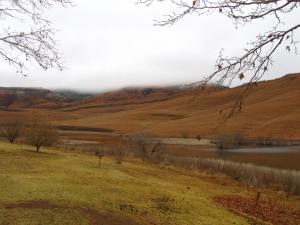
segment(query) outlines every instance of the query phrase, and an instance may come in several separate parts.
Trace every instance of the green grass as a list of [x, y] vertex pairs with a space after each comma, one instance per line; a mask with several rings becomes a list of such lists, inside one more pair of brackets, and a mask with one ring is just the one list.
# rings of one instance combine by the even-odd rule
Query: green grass
[[[41, 153], [35, 153], [32, 148], [24, 145], [15, 145], [0, 143], [0, 224], [44, 224], [75, 224], [102, 224], [100, 220], [116, 220], [120, 221], [124, 218], [134, 221], [138, 224], [189, 225], [208, 225], [247, 224], [246, 220], [217, 205], [213, 200], [214, 196], [224, 194], [241, 193], [244, 189], [232, 184], [223, 185], [212, 182], [207, 179], [201, 179], [202, 175], [189, 174], [179, 170], [163, 168], [136, 160], [128, 160], [120, 166], [116, 165], [111, 157], [102, 158], [102, 166], [98, 169], [98, 162], [95, 156], [50, 149], [41, 149]], [[111, 222], [106, 224], [131, 224], [129, 223]]]

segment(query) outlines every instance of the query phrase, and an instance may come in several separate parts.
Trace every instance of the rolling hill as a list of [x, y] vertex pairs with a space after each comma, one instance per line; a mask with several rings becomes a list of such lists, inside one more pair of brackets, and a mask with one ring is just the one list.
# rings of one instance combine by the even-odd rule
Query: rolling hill
[[[253, 137], [263, 136], [267, 137], [293, 139], [300, 139], [300, 73], [287, 75], [279, 79], [259, 82], [244, 99], [242, 110], [229, 119], [225, 120], [237, 98], [244, 91], [244, 85], [233, 88], [216, 88], [212, 87], [200, 92], [197, 88], [190, 89], [174, 87], [162, 88], [145, 88], [125, 89], [93, 96], [82, 100], [69, 102], [64, 98], [57, 98], [43, 99], [44, 104], [35, 104], [35, 110], [40, 108], [36, 106], [43, 106], [40, 111], [51, 115], [56, 124], [60, 126], [84, 127], [109, 129], [117, 133], [126, 134], [139, 131], [144, 131], [167, 137], [189, 136], [193, 138], [197, 135], [210, 136], [220, 133], [241, 133]], [[24, 112], [11, 112], [1, 111], [0, 115], [4, 117], [10, 117], [14, 115], [29, 114], [32, 110], [32, 106], [26, 107], [20, 104], [14, 103], [8, 107], [17, 109], [20, 105], [23, 107]], [[57, 107], [46, 108], [47, 104], [53, 105], [54, 101]]]
[[0, 90], [0, 107], [6, 109], [26, 108], [31, 107], [39, 106], [40, 107], [53, 107], [58, 105], [68, 100], [65, 97], [58, 93], [53, 92], [49, 90], [41, 88], [7, 88], [1, 87]]
[[[193, 91], [184, 91], [171, 98], [164, 100], [140, 103], [125, 104], [120, 100], [118, 105], [114, 100], [100, 104], [97, 97], [90, 99], [86, 102], [81, 102], [80, 108], [64, 108], [67, 112], [77, 114], [76, 118], [61, 122], [71, 125], [108, 128], [112, 129], [119, 133], [127, 133], [139, 131], [145, 131], [157, 134], [163, 136], [180, 136], [184, 133], [190, 136], [203, 135], [203, 136], [212, 135], [217, 132], [243, 133], [250, 136], [266, 136], [291, 139], [300, 139], [300, 74], [290, 74], [279, 79], [259, 82], [257, 86], [251, 90], [250, 94], [245, 97], [242, 110], [224, 123], [226, 116], [231, 110], [237, 98], [243, 91], [246, 86], [241, 86], [233, 88], [211, 88], [210, 90], [201, 92]], [[79, 115], [85, 115], [83, 118]]]

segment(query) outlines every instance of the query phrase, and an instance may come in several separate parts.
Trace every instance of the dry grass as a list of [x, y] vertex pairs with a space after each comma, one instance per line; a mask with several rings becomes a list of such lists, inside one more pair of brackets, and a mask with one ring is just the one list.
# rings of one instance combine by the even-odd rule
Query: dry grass
[[[241, 93], [243, 86], [230, 89], [226, 89], [214, 90], [208, 93], [206, 92], [196, 95], [185, 94], [165, 101], [157, 102], [151, 102], [140, 104], [123, 105], [121, 100], [117, 106], [104, 106], [99, 103], [96, 97], [87, 103], [83, 102], [77, 103], [79, 108], [84, 107], [74, 111], [63, 111], [70, 108], [62, 108], [49, 111], [41, 109], [35, 109], [46, 114], [51, 114], [56, 126], [76, 127], [76, 129], [93, 128], [103, 128], [112, 130], [116, 133], [126, 134], [143, 130], [160, 136], [169, 137], [180, 137], [183, 131], [187, 133], [192, 137], [199, 135], [206, 138], [211, 132], [222, 120], [230, 110], [237, 95]], [[252, 138], [259, 137], [284, 138], [288, 140], [296, 139], [300, 139], [300, 106], [299, 102], [300, 96], [300, 79], [299, 75], [293, 74], [276, 80], [265, 82], [260, 82], [258, 85], [245, 100], [243, 110], [227, 123], [227, 126], [223, 127], [221, 132], [234, 134], [235, 133], [241, 132]], [[0, 115], [3, 120], [20, 117], [30, 114], [30, 109], [25, 108], [23, 112], [14, 112], [0, 111]], [[173, 115], [171, 116], [160, 116], [162, 115]], [[86, 106], [92, 107], [90, 108], [84, 108]]]
[[273, 186], [287, 192], [289, 194], [300, 195], [300, 171], [283, 170], [248, 164], [227, 161], [223, 160], [211, 159], [191, 158], [185, 157], [178, 157], [169, 155], [165, 155], [162, 162], [171, 164], [177, 166], [190, 169], [207, 170], [224, 173], [235, 180], [249, 186], [264, 187], [269, 187]]
[[245, 190], [234, 185], [225, 186], [200, 179], [191, 175], [185, 174], [179, 171], [162, 168], [137, 160], [125, 160], [120, 167], [116, 165], [113, 157], [104, 157], [99, 168], [97, 159], [94, 155], [90, 155], [51, 149], [46, 149], [40, 153], [36, 153], [29, 146], [0, 143], [0, 153], [1, 157], [0, 164], [0, 224], [19, 225], [59, 225], [63, 224], [98, 225], [118, 225], [122, 224], [157, 225], [196, 225], [211, 224], [228, 225], [234, 223], [242, 225], [246, 225], [247, 221], [242, 217], [234, 214], [219, 206], [214, 202], [213, 197], [221, 194], [234, 192], [238, 190]]

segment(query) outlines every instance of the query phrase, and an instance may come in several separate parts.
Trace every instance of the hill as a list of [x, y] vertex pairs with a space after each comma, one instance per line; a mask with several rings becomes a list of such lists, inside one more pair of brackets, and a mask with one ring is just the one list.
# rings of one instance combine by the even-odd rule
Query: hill
[[64, 89], [59, 89], [57, 90], [53, 90], [57, 93], [63, 96], [69, 101], [77, 101], [82, 100], [93, 96], [96, 94], [85, 92], [76, 91], [72, 90]]
[[0, 87], [0, 107], [7, 109], [25, 108], [38, 106], [41, 107], [54, 107], [66, 101], [67, 99], [63, 96], [58, 93], [53, 92], [49, 90], [41, 88], [8, 88]]
[[140, 87], [134, 88], [126, 88], [119, 90], [104, 93], [92, 96], [88, 98], [81, 100], [83, 101], [74, 102], [67, 106], [73, 110], [77, 110], [90, 108], [109, 107], [122, 106], [129, 105], [150, 103], [168, 100], [184, 93], [185, 93], [186, 89], [178, 86], [172, 87], [152, 87], [138, 88]]
[[225, 132], [240, 133], [251, 136], [257, 137], [261, 136], [268, 137], [294, 139], [300, 139], [300, 74], [290, 74], [279, 79], [259, 82], [244, 99], [242, 110], [224, 123], [226, 117], [231, 110], [237, 98], [244, 90], [245, 86], [240, 86], [233, 88], [211, 88], [206, 91], [183, 91], [176, 94], [167, 99], [159, 99], [153, 98], [148, 103], [143, 97], [138, 100], [129, 98], [132, 104], [126, 104], [129, 100], [123, 101], [118, 92], [114, 95], [108, 93], [106, 98], [92, 98], [85, 102], [80, 102], [80, 107], [63, 108], [69, 112], [73, 111], [76, 115], [76, 118], [61, 122], [71, 125], [95, 127], [109, 128], [121, 133], [127, 133], [139, 131], [144, 131], [154, 133], [163, 136], [181, 136], [185, 134], [192, 137], [199, 135], [207, 136]]
[[[198, 88], [182, 88], [178, 87], [125, 89], [101, 94], [77, 101], [67, 101], [65, 97], [47, 92], [42, 99], [33, 94], [24, 100], [16, 100], [7, 107], [13, 109], [22, 106], [23, 112], [10, 112], [2, 111], [0, 114], [3, 118], [27, 114], [31, 112], [33, 107], [42, 113], [50, 114], [57, 126], [70, 127], [74, 130], [83, 131], [94, 130], [109, 130], [110, 132], [126, 134], [143, 131], [166, 137], [181, 137], [185, 136], [194, 137], [198, 136], [205, 137], [213, 136], [219, 133], [241, 133], [251, 137], [266, 137], [292, 139], [300, 139], [300, 74], [290, 74], [279, 79], [259, 82], [244, 99], [241, 111], [236, 113], [231, 119], [225, 120], [237, 98], [245, 90], [245, 85], [232, 88], [221, 88], [209, 87], [203, 91]], [[31, 100], [35, 103], [28, 104]]]

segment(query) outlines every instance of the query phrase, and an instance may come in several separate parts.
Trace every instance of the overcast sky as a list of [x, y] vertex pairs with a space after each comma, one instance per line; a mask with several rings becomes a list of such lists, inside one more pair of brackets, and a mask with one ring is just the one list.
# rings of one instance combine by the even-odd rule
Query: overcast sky
[[[87, 1], [81, 0], [73, 0], [76, 6], [68, 8], [55, 8], [48, 13], [54, 27], [58, 29], [56, 37], [59, 42], [59, 49], [63, 53], [66, 69], [62, 72], [55, 70], [44, 71], [35, 66], [29, 67], [28, 77], [23, 77], [15, 73], [15, 69], [0, 61], [1, 86], [16, 86], [58, 88], [68, 88], [86, 91], [101, 91], [131, 86], [148, 85], [160, 85], [189, 83], [200, 79], [214, 70], [215, 60], [220, 49], [224, 48], [227, 55], [239, 55], [246, 46], [247, 42], [254, 38], [261, 31], [266, 31], [266, 27], [271, 24], [273, 19], [261, 21], [253, 24], [236, 28], [227, 18], [221, 15], [202, 16], [190, 15], [173, 26], [161, 27], [153, 26], [153, 20], [158, 19], [169, 12], [169, 4], [159, 4], [149, 7], [135, 4], [135, 0], [121, 0], [107, 1], [91, 0]], [[264, 79], [272, 79], [293, 72], [300, 72], [300, 55], [288, 54], [283, 48], [275, 56], [275, 64], [268, 72]], [[285, 18], [286, 25], [295, 25], [299, 20], [299, 10]]]

